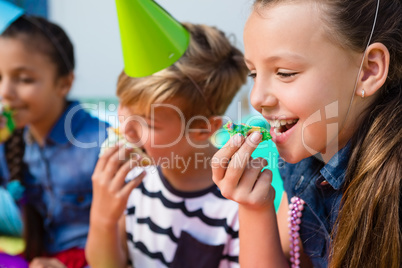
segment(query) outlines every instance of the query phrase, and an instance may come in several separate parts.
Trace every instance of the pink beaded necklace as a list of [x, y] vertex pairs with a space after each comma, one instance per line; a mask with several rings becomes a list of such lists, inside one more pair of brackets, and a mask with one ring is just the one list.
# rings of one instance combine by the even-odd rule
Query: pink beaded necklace
[[302, 214], [304, 207], [305, 201], [297, 197], [291, 197], [291, 203], [289, 204], [288, 219], [289, 224], [288, 225], [289, 229], [290, 241], [290, 253], [291, 257], [290, 259], [292, 268], [299, 268], [300, 263], [300, 259], [299, 233]]

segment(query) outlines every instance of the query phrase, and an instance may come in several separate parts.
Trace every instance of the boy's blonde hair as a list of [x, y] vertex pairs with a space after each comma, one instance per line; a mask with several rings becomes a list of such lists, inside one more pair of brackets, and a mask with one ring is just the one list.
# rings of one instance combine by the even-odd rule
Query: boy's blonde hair
[[191, 36], [188, 49], [176, 63], [169, 67], [150, 76], [138, 78], [129, 77], [123, 71], [119, 77], [117, 87], [117, 95], [122, 106], [134, 106], [145, 113], [149, 115], [151, 104], [167, 102], [171, 100], [181, 100], [181, 110], [187, 119], [197, 115], [207, 116], [223, 114], [240, 88], [246, 81], [248, 71], [244, 61], [242, 52], [232, 45], [223, 32], [214, 27], [185, 23], [183, 25], [189, 32]]

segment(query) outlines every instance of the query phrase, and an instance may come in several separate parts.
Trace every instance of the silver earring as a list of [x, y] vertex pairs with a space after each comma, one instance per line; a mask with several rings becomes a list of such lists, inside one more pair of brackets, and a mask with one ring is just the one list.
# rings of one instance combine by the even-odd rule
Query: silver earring
[[365, 96], [365, 92], [364, 89], [362, 89], [361, 97], [363, 100]]

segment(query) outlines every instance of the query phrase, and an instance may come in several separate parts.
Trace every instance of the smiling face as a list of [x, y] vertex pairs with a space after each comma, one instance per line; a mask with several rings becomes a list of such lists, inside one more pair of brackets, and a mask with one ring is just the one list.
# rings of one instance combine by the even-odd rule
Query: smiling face
[[356, 80], [362, 55], [344, 49], [330, 39], [320, 18], [323, 14], [319, 7], [311, 2], [296, 2], [269, 6], [268, 8], [254, 10], [247, 21], [244, 32], [245, 54], [246, 63], [254, 80], [254, 84], [251, 95], [251, 104], [271, 123], [271, 134], [281, 156], [288, 162], [295, 163], [318, 152], [322, 154], [325, 161], [329, 160], [350, 138], [353, 132], [353, 120], [357, 118], [357, 109], [352, 109], [345, 120]]
[[9, 106], [13, 111], [13, 117], [18, 128], [28, 125], [40, 128], [47, 128], [54, 123], [63, 107], [65, 100], [65, 96], [68, 91], [63, 88], [56, 74], [57, 70], [55, 64], [51, 62], [50, 58], [43, 54], [34, 50], [29, 49], [23, 41], [19, 38], [8, 38], [0, 37], [0, 94], [2, 98], [2, 103]]

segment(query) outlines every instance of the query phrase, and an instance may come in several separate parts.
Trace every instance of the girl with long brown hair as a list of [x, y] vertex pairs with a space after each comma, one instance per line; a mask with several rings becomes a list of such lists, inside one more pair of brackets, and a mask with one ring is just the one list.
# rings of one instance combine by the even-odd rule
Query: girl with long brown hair
[[92, 197], [92, 188], [91, 177], [100, 151], [100, 147], [106, 136], [107, 124], [92, 116], [76, 101], [67, 100], [67, 96], [73, 84], [75, 59], [73, 46], [68, 36], [62, 28], [46, 19], [34, 16], [22, 15], [0, 33], [0, 95], [3, 104], [11, 109], [14, 122], [18, 130], [4, 144], [0, 144], [0, 187], [8, 186], [11, 181], [20, 181], [25, 188], [24, 196], [18, 203], [22, 210], [24, 227], [23, 234], [26, 247], [23, 255], [30, 263], [30, 267], [56, 267], [81, 268], [87, 266], [84, 250], [89, 228], [89, 214]]
[[401, 107], [402, 93], [402, 4], [400, 0], [256, 0], [244, 31], [245, 57], [254, 85], [251, 95], [251, 104], [271, 123], [271, 134], [283, 161], [280, 168], [285, 190], [280, 208], [276, 214], [273, 204], [275, 193], [271, 185], [272, 174], [268, 170], [260, 171], [265, 164], [263, 159], [251, 159], [250, 155], [261, 139], [260, 133], [254, 133], [248, 137], [234, 136], [227, 145], [216, 154], [213, 163], [214, 180], [225, 196], [239, 202], [240, 236], [240, 262], [243, 267], [304, 267], [402, 267], [402, 205], [401, 201], [402, 155]]

